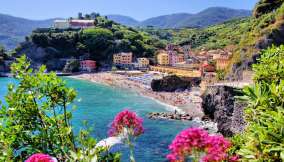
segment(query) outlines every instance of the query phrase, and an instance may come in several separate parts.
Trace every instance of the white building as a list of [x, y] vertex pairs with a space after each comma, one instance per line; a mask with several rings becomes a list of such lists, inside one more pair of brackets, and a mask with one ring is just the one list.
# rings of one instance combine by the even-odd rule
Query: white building
[[54, 23], [54, 28], [59, 29], [65, 29], [70, 28], [70, 25], [68, 20], [55, 20]]
[[59, 29], [66, 29], [70, 28], [75, 29], [86, 28], [90, 28], [95, 26], [95, 21], [93, 20], [83, 20], [75, 19], [71, 19], [69, 20], [55, 20], [54, 23], [54, 28]]

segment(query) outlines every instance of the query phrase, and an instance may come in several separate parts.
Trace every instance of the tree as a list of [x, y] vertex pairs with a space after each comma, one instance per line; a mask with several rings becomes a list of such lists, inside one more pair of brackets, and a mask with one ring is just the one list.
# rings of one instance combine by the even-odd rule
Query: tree
[[22, 56], [11, 67], [13, 76], [18, 80], [18, 85], [12, 84], [8, 86], [8, 93], [6, 97], [6, 105], [2, 105], [0, 111], [0, 161], [24, 161], [31, 155], [37, 153], [45, 153], [57, 158], [60, 161], [83, 161], [90, 162], [93, 157], [97, 156], [98, 160], [104, 160], [108, 161], [108, 158], [112, 158], [117, 157], [116, 154], [99, 154], [103, 151], [106, 151], [106, 148], [101, 148], [95, 149], [96, 141], [88, 135], [90, 135], [89, 130], [85, 129], [80, 131], [77, 137], [74, 135], [71, 122], [72, 114], [70, 110], [70, 105], [74, 100], [76, 96], [75, 90], [67, 87], [65, 82], [61, 79], [57, 77], [55, 73], [45, 73], [45, 66], [43, 66], [38, 70], [33, 70], [29, 68], [30, 64], [25, 56]]
[[91, 54], [91, 57], [96, 60], [102, 60], [108, 58], [109, 51], [113, 44], [113, 34], [110, 30], [102, 28], [93, 28], [89, 29], [86, 29], [83, 31], [82, 38], [84, 40], [84, 44], [85, 44], [88, 50]]

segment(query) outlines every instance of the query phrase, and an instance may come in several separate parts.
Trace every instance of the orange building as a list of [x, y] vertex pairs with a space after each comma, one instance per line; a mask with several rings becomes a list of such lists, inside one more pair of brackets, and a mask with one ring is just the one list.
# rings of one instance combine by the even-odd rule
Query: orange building
[[170, 61], [169, 58], [170, 60], [169, 56], [166, 51], [160, 51], [158, 55], [157, 56], [157, 61], [159, 65], [165, 66], [169, 65]]
[[82, 71], [92, 72], [95, 71], [96, 67], [96, 61], [90, 60], [83, 60], [85, 61], [80, 61], [80, 67]]
[[185, 59], [183, 54], [179, 54], [178, 57], [178, 63], [184, 62], [185, 60]]

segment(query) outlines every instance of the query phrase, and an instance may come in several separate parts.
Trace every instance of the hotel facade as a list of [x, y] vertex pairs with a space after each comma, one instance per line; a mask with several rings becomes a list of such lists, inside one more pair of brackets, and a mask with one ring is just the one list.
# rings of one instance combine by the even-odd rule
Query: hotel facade
[[127, 53], [123, 52], [122, 53], [114, 54], [113, 57], [113, 64], [116, 65], [124, 66], [128, 66], [132, 64], [133, 57], [133, 53], [131, 52]]

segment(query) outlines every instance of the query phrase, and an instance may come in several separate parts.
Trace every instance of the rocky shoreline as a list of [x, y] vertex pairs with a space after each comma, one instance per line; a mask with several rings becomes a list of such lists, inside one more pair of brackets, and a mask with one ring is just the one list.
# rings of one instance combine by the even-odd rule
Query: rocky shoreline
[[110, 86], [123, 88], [127, 89], [132, 90], [145, 97], [147, 97], [166, 105], [171, 109], [170, 111], [174, 112], [175, 110], [179, 112], [180, 113], [185, 113], [189, 114], [194, 117], [200, 117], [204, 116], [204, 115], [201, 108], [201, 98], [198, 90], [193, 91], [177, 92], [155, 92], [150, 89], [146, 86], [138, 82], [132, 81], [127, 79], [127, 76], [110, 73], [96, 73], [92, 74], [83, 74], [69, 77], [76, 79], [87, 80], [93, 82]]
[[211, 118], [202, 117], [204, 118], [193, 117], [189, 114], [181, 114], [169, 112], [150, 112], [152, 113], [148, 113], [148, 118], [152, 120], [169, 120], [186, 121], [191, 121], [195, 127], [196, 126], [203, 128], [211, 133], [218, 133], [218, 130], [217, 123], [214, 122], [209, 119]]
[[162, 119], [163, 121], [163, 119], [168, 120], [186, 120], [190, 121], [194, 118], [189, 114], [180, 114], [168, 112], [152, 112], [148, 114], [148, 118], [154, 120], [158, 120]]
[[[221, 86], [212, 87], [206, 90], [204, 94], [200, 95], [196, 95], [192, 92], [166, 93], [168, 92], [154, 92], [150, 90], [145, 87], [140, 83], [135, 82], [127, 80], [125, 76], [108, 73], [99, 73], [97, 74], [85, 74], [77, 76], [72, 76], [72, 78], [87, 80], [94, 82], [117, 87], [125, 88], [129, 89], [134, 90], [143, 96], [151, 98], [163, 104], [170, 105], [172, 109], [168, 112], [153, 112], [148, 114], [148, 118], [152, 120], [174, 120], [184, 122], [188, 121], [192, 122], [194, 127], [200, 127], [207, 130], [212, 133], [220, 133], [225, 136], [229, 137], [236, 133], [244, 131], [245, 123], [242, 117], [244, 105], [239, 103], [235, 100], [235, 96], [239, 96], [240, 94], [235, 92], [235, 88], [219, 85]], [[178, 99], [182, 99], [181, 104], [175, 104]]]

